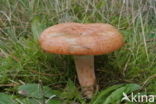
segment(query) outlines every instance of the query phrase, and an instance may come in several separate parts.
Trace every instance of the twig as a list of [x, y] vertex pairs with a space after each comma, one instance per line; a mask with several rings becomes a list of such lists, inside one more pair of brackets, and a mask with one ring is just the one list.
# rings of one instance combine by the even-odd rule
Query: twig
[[0, 84], [0, 87], [12, 87], [17, 86], [19, 85], [14, 83], [10, 83], [8, 84]]
[[156, 78], [156, 74], [155, 74], [151, 76], [146, 79], [143, 83], [143, 87], [145, 87], [149, 81], [155, 78]]
[[147, 42], [151, 42], [156, 41], [155, 37], [154, 39], [151, 39], [145, 41]]
[[51, 74], [43, 73], [33, 70], [29, 70], [33, 73], [36, 74], [38, 74], [46, 76], [51, 76], [49, 77], [54, 76], [58, 76], [63, 74]]

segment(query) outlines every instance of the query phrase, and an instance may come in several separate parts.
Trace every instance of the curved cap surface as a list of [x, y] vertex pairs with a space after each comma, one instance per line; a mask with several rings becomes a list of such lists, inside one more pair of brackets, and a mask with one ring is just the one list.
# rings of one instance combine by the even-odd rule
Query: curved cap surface
[[123, 38], [122, 36], [117, 29], [112, 26], [113, 25], [98, 23], [89, 24], [71, 23], [65, 23], [61, 24], [58, 24], [50, 27], [44, 30], [41, 34], [39, 41], [40, 44], [42, 49], [46, 51], [51, 53], [73, 55], [97, 55], [109, 53], [114, 51], [120, 48], [123, 44]]

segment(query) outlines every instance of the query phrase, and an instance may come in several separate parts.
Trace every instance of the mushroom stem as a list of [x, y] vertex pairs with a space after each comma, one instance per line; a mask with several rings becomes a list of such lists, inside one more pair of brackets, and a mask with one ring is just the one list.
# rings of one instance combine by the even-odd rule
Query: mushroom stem
[[77, 73], [79, 82], [81, 86], [83, 94], [88, 98], [91, 98], [96, 88], [96, 79], [94, 69], [94, 56], [90, 56], [84, 55], [86, 56], [74, 56], [74, 57], [76, 68]]

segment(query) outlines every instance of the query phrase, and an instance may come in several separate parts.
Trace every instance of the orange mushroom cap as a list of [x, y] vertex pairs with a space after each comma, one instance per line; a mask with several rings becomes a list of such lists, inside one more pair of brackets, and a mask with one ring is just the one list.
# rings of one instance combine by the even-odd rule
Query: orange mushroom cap
[[114, 51], [120, 48], [123, 44], [123, 38], [119, 31], [111, 25], [109, 24], [96, 23], [90, 24], [72, 23], [62, 23], [64, 24], [59, 24], [52, 26], [48, 28], [42, 32], [39, 41], [42, 49], [43, 49], [48, 52], [53, 53], [59, 54], [76, 55], [97, 55], [109, 53]]

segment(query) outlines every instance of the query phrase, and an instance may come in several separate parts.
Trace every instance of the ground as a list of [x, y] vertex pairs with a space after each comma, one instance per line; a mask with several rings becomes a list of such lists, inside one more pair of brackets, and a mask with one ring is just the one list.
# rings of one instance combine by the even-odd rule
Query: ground
[[[0, 0], [0, 93], [0, 104], [9, 104], [9, 101], [16, 104], [40, 104], [35, 101], [41, 102], [41, 104], [107, 104], [120, 104], [123, 92], [131, 93], [133, 91], [145, 94], [156, 94], [156, 54], [156, 0], [117, 0], [119, 1], [111, 0], [65, 0]], [[44, 29], [55, 24], [63, 23], [66, 22], [93, 23], [97, 22], [100, 23], [108, 23], [118, 28], [124, 37], [125, 45], [118, 51], [105, 55], [99, 56], [95, 56], [95, 65], [97, 80], [101, 89], [94, 95], [93, 99], [89, 101], [82, 97], [76, 75], [74, 62], [72, 56], [51, 54], [47, 53], [40, 49], [38, 42], [38, 37]], [[46, 91], [52, 93], [45, 95]], [[126, 92], [125, 88], [129, 89]]]

